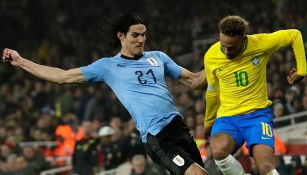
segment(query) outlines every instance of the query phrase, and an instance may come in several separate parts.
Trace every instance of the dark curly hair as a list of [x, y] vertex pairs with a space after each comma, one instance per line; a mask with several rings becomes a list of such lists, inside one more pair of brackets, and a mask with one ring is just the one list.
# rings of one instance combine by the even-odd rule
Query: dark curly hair
[[219, 27], [220, 33], [222, 33], [228, 36], [238, 36], [238, 35], [242, 36], [246, 34], [247, 32], [249, 23], [246, 20], [239, 16], [228, 16], [224, 18], [219, 22]]
[[121, 32], [125, 34], [126, 35], [129, 30], [130, 25], [141, 24], [145, 24], [142, 18], [135, 13], [125, 12], [111, 12], [106, 16], [108, 16], [104, 22], [102, 28], [102, 33], [104, 37], [104, 42], [113, 48], [117, 48], [121, 46], [119, 39], [117, 37], [117, 32]]

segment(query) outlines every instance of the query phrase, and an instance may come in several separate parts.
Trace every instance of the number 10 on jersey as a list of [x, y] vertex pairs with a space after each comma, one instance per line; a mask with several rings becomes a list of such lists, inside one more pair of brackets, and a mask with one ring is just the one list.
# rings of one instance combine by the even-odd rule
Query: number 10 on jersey
[[237, 87], [243, 86], [247, 86], [249, 84], [249, 80], [248, 73], [245, 71], [239, 71], [241, 72], [237, 72], [233, 73], [235, 74], [235, 79]]

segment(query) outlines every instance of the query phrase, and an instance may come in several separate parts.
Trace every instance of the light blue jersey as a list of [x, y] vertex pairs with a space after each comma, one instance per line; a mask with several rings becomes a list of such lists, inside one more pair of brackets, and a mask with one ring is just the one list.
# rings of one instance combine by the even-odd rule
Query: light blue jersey
[[179, 66], [165, 54], [162, 52], [153, 51], [149, 52], [144, 52], [143, 57], [137, 60], [124, 59], [119, 53], [113, 57], [100, 59], [90, 65], [80, 68], [87, 82], [105, 82], [114, 92], [118, 98], [131, 115], [136, 124], [136, 126], [140, 133], [144, 143], [148, 143], [146, 138], [148, 133], [155, 135], [159, 133], [175, 116], [180, 114], [176, 108], [174, 102], [172, 101], [170, 93], [167, 88], [165, 80], [166, 75], [170, 76], [172, 79], [177, 80], [181, 72], [181, 67]]

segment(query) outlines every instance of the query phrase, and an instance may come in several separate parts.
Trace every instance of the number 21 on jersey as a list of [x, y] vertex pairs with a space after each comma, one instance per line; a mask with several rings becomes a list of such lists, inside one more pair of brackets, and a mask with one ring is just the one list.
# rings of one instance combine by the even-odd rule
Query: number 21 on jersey
[[[137, 75], [138, 80], [140, 84], [146, 84], [149, 82], [145, 79], [143, 79], [144, 73], [141, 71], [137, 71], [136, 70], [135, 75]], [[152, 77], [152, 78], [155, 84], [156, 82], [157, 84], [157, 80], [152, 69], [150, 69], [144, 74], [149, 75]]]

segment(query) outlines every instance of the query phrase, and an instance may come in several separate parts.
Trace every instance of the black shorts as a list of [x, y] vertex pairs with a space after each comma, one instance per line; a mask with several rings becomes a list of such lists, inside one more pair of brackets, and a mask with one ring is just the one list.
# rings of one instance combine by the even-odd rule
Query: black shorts
[[184, 175], [185, 171], [194, 163], [198, 163], [201, 167], [205, 167], [204, 166], [200, 153], [194, 140], [189, 131], [189, 129], [180, 116], [176, 117], [164, 128], [155, 136], [148, 134], [147, 139], [147, 143], [145, 144], [145, 148], [147, 152], [151, 159], [171, 172], [171, 174], [178, 175]]

